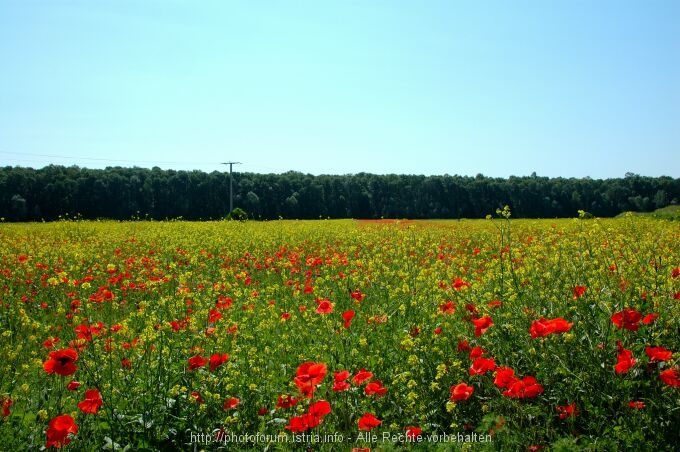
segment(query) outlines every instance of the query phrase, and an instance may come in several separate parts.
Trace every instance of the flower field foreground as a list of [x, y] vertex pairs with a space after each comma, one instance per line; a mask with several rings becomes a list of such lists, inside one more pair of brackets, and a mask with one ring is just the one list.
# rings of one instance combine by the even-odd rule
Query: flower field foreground
[[525, 221], [508, 219], [509, 212], [494, 220], [422, 222], [290, 221], [257, 223], [115, 222], [63, 222], [47, 224], [0, 225], [0, 447], [4, 450], [54, 448], [73, 450], [418, 450], [672, 450], [680, 440], [680, 231], [676, 223], [646, 219]]

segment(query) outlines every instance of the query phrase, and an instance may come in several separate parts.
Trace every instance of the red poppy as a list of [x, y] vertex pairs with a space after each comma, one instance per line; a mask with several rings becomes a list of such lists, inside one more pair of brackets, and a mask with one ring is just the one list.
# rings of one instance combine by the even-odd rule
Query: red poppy
[[645, 408], [646, 407], [645, 402], [641, 401], [630, 401], [629, 403], [628, 401], [628, 406], [631, 408], [640, 410]]
[[436, 327], [434, 331], [435, 335], [437, 335], [441, 334], [442, 330], [442, 328], [440, 327]]
[[371, 379], [373, 377], [373, 373], [367, 371], [363, 368], [352, 377], [352, 381], [357, 387], [367, 380]]
[[672, 359], [672, 352], [669, 350], [661, 346], [657, 347], [645, 347], [645, 353], [647, 354], [651, 361], [668, 361]]
[[513, 369], [508, 367], [498, 367], [496, 370], [496, 375], [494, 380], [494, 384], [499, 388], [503, 389], [507, 388], [514, 383], [517, 379]]
[[470, 284], [460, 278], [456, 278], [452, 283], [452, 287], [456, 290], [460, 290], [465, 287], [470, 287]]
[[680, 387], [680, 368], [676, 367], [677, 368], [672, 368], [664, 370], [665, 371], [660, 372], [660, 379], [667, 385], [674, 387]]
[[617, 341], [618, 354], [617, 357], [617, 363], [614, 367], [617, 374], [627, 373], [630, 369], [636, 362], [636, 360], [633, 356], [632, 351], [624, 348], [623, 347], [620, 341]]
[[321, 314], [329, 314], [333, 312], [333, 305], [329, 300], [325, 299], [318, 302], [318, 306], [315, 312]]
[[634, 309], [627, 308], [623, 310], [616, 313], [611, 316], [611, 320], [619, 329], [624, 328], [631, 331], [637, 331], [639, 328], [639, 323], [642, 317], [641, 313], [640, 313]]
[[468, 340], [462, 340], [464, 341], [459, 341], [457, 347], [457, 352], [460, 353], [462, 352], [471, 350]]
[[573, 292], [573, 299], [576, 299], [580, 297], [585, 293], [587, 289], [585, 286], [578, 285], [574, 287]]
[[446, 301], [448, 302], [439, 305], [439, 309], [442, 314], [450, 315], [454, 314], [455, 310], [455, 304], [450, 300]]
[[281, 320], [286, 321], [290, 319], [291, 315], [289, 312], [283, 312], [281, 315]]
[[470, 350], [469, 357], [471, 359], [475, 359], [482, 356], [485, 352], [485, 350], [480, 346], [476, 346]]
[[469, 375], [482, 375], [490, 371], [494, 371], [496, 368], [496, 364], [494, 358], [487, 358], [479, 357], [474, 360], [469, 370]]
[[305, 362], [298, 367], [294, 382], [302, 394], [309, 398], [312, 397], [316, 385], [320, 384], [327, 374], [327, 366], [323, 363]]
[[549, 319], [541, 318], [538, 320], [533, 321], [529, 330], [532, 338], [544, 337], [553, 333], [561, 333], [569, 331], [573, 324], [574, 323], [568, 322], [562, 318]]
[[67, 384], [67, 389], [71, 391], [75, 391], [76, 390], [80, 387], [81, 383], [77, 381], [73, 380]]
[[214, 309], [209, 312], [208, 321], [208, 323], [214, 323], [221, 319], [223, 316], [221, 312], [216, 309]]
[[307, 420], [307, 416], [295, 416], [291, 418], [288, 425], [284, 426], [284, 428], [291, 431], [297, 433], [306, 431], [309, 428]]
[[62, 376], [67, 376], [76, 372], [77, 368], [74, 362], [78, 360], [78, 355], [76, 351], [72, 349], [63, 349], [50, 352], [49, 351], [48, 360], [43, 363], [44, 370], [49, 374], [56, 373]]
[[474, 391], [474, 387], [468, 385], [464, 383], [460, 383], [455, 385], [450, 388], [451, 397], [450, 398], [451, 401], [463, 401], [468, 399], [472, 395]]
[[476, 316], [479, 312], [477, 308], [471, 303], [466, 303], [465, 308], [467, 311]]
[[282, 409], [286, 409], [296, 405], [299, 401], [300, 400], [295, 398], [290, 394], [286, 394], [288, 395], [279, 395], [277, 400], [276, 407], [277, 408]]
[[533, 376], [526, 376], [520, 380], [518, 379], [511, 383], [503, 393], [504, 396], [515, 398], [533, 398], [545, 391], [544, 390], [543, 386], [539, 384]]
[[342, 313], [342, 318], [344, 322], [342, 326], [346, 329], [348, 329], [355, 314], [355, 311], [351, 310], [350, 311], [346, 311]]
[[362, 417], [358, 421], [358, 426], [360, 430], [369, 431], [378, 426], [383, 422], [377, 418], [371, 413], [364, 413]]
[[195, 356], [188, 359], [188, 370], [191, 371], [198, 368], [205, 366], [208, 362], [208, 359], [204, 357], [200, 356]]
[[331, 412], [331, 406], [329, 402], [325, 400], [320, 400], [311, 404], [308, 409], [307, 413], [312, 416], [317, 417], [315, 418], [321, 419], [325, 416]]
[[364, 293], [363, 295], [359, 290], [356, 290], [350, 293], [351, 297], [352, 298], [358, 303], [362, 301], [364, 297]]
[[493, 308], [497, 308], [502, 306], [503, 302], [499, 300], [494, 300], [486, 304], [490, 307]]
[[323, 417], [331, 412], [331, 406], [326, 400], [319, 400], [309, 406], [307, 413], [301, 416], [294, 416], [284, 428], [292, 431], [293, 432], [302, 432], [308, 429], [317, 427], [323, 419]]
[[381, 396], [385, 394], [388, 390], [388, 389], [384, 387], [381, 381], [376, 380], [368, 383], [365, 388], [364, 391], [366, 395], [376, 395]]
[[223, 409], [226, 410], [234, 409], [240, 404], [240, 400], [236, 397], [226, 398], [223, 405]]
[[340, 371], [334, 373], [334, 381], [333, 390], [337, 392], [346, 390], [351, 387], [349, 383], [346, 380], [350, 375], [348, 371], [344, 370]]
[[490, 316], [486, 315], [484, 317], [477, 319], [472, 319], [472, 322], [475, 326], [475, 337], [481, 336], [489, 327], [493, 325], [493, 321]]
[[676, 267], [672, 270], [671, 275], [671, 277], [674, 279], [680, 276], [680, 267]]
[[644, 325], [649, 325], [655, 321], [659, 316], [659, 314], [657, 313], [651, 313], [646, 315], [643, 317], [642, 322]]
[[194, 400], [199, 405], [204, 403], [204, 400], [201, 395], [198, 391], [192, 391], [190, 394], [190, 399]]
[[229, 360], [229, 355], [226, 353], [221, 354], [215, 353], [210, 357], [209, 361], [210, 365], [209, 366], [210, 371], [213, 371], [218, 367], [224, 363]]
[[55, 337], [53, 338], [49, 338], [43, 342], [43, 346], [46, 348], [51, 348], [55, 346], [59, 341], [59, 338]]
[[69, 415], [64, 414], [54, 418], [49, 422], [46, 434], [47, 439], [45, 447], [48, 448], [52, 447], [59, 448], [68, 444], [71, 441], [69, 435], [74, 435], [78, 432], [78, 427], [75, 423], [73, 418]]
[[562, 420], [566, 419], [570, 417], [574, 417], [578, 415], [579, 411], [577, 410], [576, 403], [573, 403], [566, 406], [556, 406], [556, 410], [559, 415], [559, 418]]
[[229, 297], [225, 297], [220, 295], [219, 297], [218, 295], [218, 300], [216, 303], [216, 307], [219, 309], [228, 309], [232, 306], [233, 302], [233, 300]]
[[10, 407], [12, 406], [13, 402], [11, 398], [7, 397], [2, 397], [4, 398], [0, 399], [0, 404], [2, 408], [2, 416], [7, 418], [10, 414]]
[[407, 427], [406, 428], [406, 439], [412, 441], [419, 437], [422, 433], [422, 429], [420, 427], [416, 426], [409, 426]]
[[99, 408], [103, 405], [103, 401], [100, 392], [96, 389], [88, 389], [85, 394], [85, 400], [79, 403], [78, 402], [78, 407], [83, 413], [90, 414], [96, 414]]

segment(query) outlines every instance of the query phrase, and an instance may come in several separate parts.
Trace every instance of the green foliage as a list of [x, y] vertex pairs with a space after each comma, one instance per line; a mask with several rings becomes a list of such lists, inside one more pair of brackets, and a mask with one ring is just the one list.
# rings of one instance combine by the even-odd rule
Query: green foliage
[[229, 214], [226, 218], [228, 220], [242, 221], [246, 221], [248, 218], [248, 214], [242, 209], [238, 207], [235, 207]]
[[[233, 173], [233, 200], [255, 219], [382, 218], [482, 218], [491, 210], [509, 205], [514, 218], [570, 218], [579, 208], [597, 217], [612, 217], [624, 211], [649, 212], [678, 202], [680, 198], [680, 179], [668, 177], [644, 177], [632, 174], [625, 178], [604, 180], [551, 178], [537, 176], [501, 178], [460, 176], [382, 175], [368, 174], [315, 176], [294, 172], [279, 174], [238, 173]], [[199, 220], [222, 219], [229, 214], [230, 184], [229, 173], [112, 167], [103, 171], [74, 167], [49, 166], [38, 170], [19, 167], [0, 167], [0, 215], [9, 221], [54, 220], [60, 216], [81, 214], [83, 219], [174, 219]], [[657, 213], [666, 217], [665, 210]]]

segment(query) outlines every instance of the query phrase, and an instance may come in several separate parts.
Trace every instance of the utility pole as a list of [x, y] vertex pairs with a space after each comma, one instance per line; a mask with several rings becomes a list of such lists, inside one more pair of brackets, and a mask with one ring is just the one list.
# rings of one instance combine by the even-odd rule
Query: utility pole
[[241, 164], [241, 162], [224, 162], [223, 165], [229, 165], [230, 169], [229, 171], [230, 177], [230, 209], [229, 214], [230, 212], [230, 215], [233, 210], [233, 184], [232, 169], [233, 165], [237, 164]]

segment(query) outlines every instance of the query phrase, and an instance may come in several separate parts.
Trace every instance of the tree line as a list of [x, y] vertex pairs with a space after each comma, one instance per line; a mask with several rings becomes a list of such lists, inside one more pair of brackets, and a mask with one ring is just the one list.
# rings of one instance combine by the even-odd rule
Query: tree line
[[[573, 217], [582, 209], [596, 216], [609, 217], [625, 211], [649, 211], [671, 204], [677, 204], [680, 199], [680, 179], [668, 177], [646, 177], [628, 173], [622, 178], [605, 179], [540, 177], [535, 175], [519, 177], [495, 178], [478, 175], [474, 177], [467, 176], [379, 175], [363, 173], [348, 175], [313, 175], [291, 172], [280, 174], [235, 173], [233, 177], [233, 206], [245, 210], [250, 218], [268, 220], [282, 218], [312, 219], [323, 218], [482, 218], [505, 205], [510, 205], [514, 217], [533, 218]], [[229, 215], [230, 195], [230, 175], [222, 172], [183, 171], [137, 168], [110, 167], [102, 170], [51, 165], [40, 169], [8, 166], [0, 169], [0, 216], [6, 221], [51, 221], [68, 216], [89, 219], [176, 219], [199, 220], [220, 219]]]

